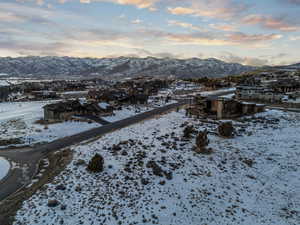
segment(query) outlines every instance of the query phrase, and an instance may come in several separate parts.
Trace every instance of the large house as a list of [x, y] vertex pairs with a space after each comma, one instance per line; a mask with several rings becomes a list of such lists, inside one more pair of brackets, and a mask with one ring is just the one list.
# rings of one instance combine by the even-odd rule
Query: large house
[[69, 119], [73, 116], [82, 116], [86, 115], [101, 116], [110, 115], [113, 113], [113, 109], [110, 107], [103, 108], [99, 105], [101, 104], [93, 103], [86, 103], [82, 104], [77, 100], [72, 100], [74, 101], [57, 102], [59, 103], [50, 104], [43, 107], [44, 109], [44, 120], [49, 121], [60, 121]]
[[242, 100], [249, 100], [267, 102], [280, 102], [285, 95], [282, 93], [274, 92], [273, 89], [267, 87], [259, 86], [238, 86], [236, 89], [236, 98]]
[[261, 73], [256, 76], [252, 76], [242, 81], [239, 85], [236, 90], [236, 98], [242, 100], [248, 100], [264, 102], [271, 103], [280, 103], [284, 101], [287, 97], [292, 96], [300, 96], [300, 77], [293, 72], [283, 71], [267, 72]]
[[194, 104], [187, 111], [192, 115], [205, 117], [215, 119], [223, 119], [236, 118], [245, 115], [253, 114], [264, 111], [265, 106], [261, 104], [250, 103], [238, 101], [233, 99], [218, 97], [210, 97], [196, 96], [194, 100]]
[[144, 104], [148, 103], [149, 95], [141, 93], [127, 93], [126, 91], [122, 90], [113, 89], [111, 90], [93, 90], [89, 91], [88, 96], [89, 100], [92, 100], [100, 102], [105, 102], [109, 103], [113, 105], [126, 104]]
[[280, 102], [286, 97], [284, 96], [290, 95], [294, 93], [300, 92], [300, 82], [296, 80], [285, 79], [283, 80], [277, 80], [266, 83], [263, 85], [252, 86], [244, 85], [238, 86], [236, 89], [236, 97], [237, 99], [246, 100], [252, 100], [266, 102], [274, 103], [275, 102]]

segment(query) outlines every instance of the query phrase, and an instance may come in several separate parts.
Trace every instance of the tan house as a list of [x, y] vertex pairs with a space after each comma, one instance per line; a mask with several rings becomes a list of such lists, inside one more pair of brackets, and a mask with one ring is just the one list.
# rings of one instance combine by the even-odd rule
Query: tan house
[[224, 98], [220, 97], [207, 97], [197, 96], [194, 100], [194, 104], [187, 111], [192, 115], [201, 116], [216, 119], [223, 119], [236, 118], [245, 115], [253, 114], [264, 111], [265, 106], [261, 104], [250, 103], [238, 101], [233, 99]]

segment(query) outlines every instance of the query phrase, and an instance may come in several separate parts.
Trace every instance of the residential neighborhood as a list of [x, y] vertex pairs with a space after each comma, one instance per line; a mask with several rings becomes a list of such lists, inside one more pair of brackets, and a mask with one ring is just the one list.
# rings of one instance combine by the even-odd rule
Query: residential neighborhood
[[[232, 81], [223, 86], [218, 84], [228, 82], [223, 78], [203, 81], [168, 78], [160, 79], [148, 77], [142, 77], [114, 82], [94, 79], [77, 81], [40, 80], [36, 81], [2, 79], [0, 111], [0, 129], [2, 133], [0, 140], [0, 156], [3, 163], [3, 178], [10, 174], [12, 183], [6, 182], [14, 188], [22, 188], [21, 194], [26, 196], [34, 191], [38, 193], [23, 203], [13, 193], [9, 203], [0, 204], [0, 211], [5, 217], [0, 217], [1, 221], [18, 221], [13, 224], [32, 223], [31, 217], [43, 222], [43, 214], [48, 214], [47, 220], [57, 223], [66, 220], [65, 214], [79, 223], [83, 222], [80, 211], [75, 218], [72, 211], [86, 200], [79, 198], [81, 192], [94, 193], [90, 186], [83, 181], [76, 181], [63, 175], [52, 177], [50, 170], [58, 172], [65, 169], [69, 177], [76, 170], [90, 182], [94, 182], [94, 177], [86, 173], [83, 169], [95, 152], [101, 159], [101, 171], [107, 171], [102, 179], [108, 179], [112, 182], [119, 182], [123, 179], [128, 180], [112, 192], [120, 193], [128, 185], [134, 185], [137, 196], [145, 195], [147, 189], [153, 190], [164, 201], [170, 204], [172, 197], [166, 199], [166, 195], [161, 193], [160, 187], [168, 186], [173, 197], [177, 195], [171, 187], [177, 179], [185, 179], [189, 182], [194, 182], [193, 175], [183, 178], [184, 174], [192, 169], [181, 164], [187, 160], [192, 160], [191, 166], [199, 170], [198, 156], [203, 159], [208, 155], [219, 155], [217, 160], [226, 160], [221, 157], [223, 139], [229, 138], [226, 145], [228, 154], [235, 145], [248, 149], [243, 153], [238, 153], [241, 161], [238, 166], [243, 171], [258, 169], [252, 165], [258, 158], [250, 155], [251, 147], [242, 145], [252, 139], [256, 145], [260, 135], [267, 135], [280, 129], [288, 129], [296, 135], [299, 112], [287, 111], [300, 109], [297, 101], [299, 94], [299, 76], [295, 73], [281, 72], [266, 72], [255, 75], [246, 74], [241, 78], [230, 78]], [[148, 154], [149, 160], [145, 169], [137, 170], [120, 157], [139, 157], [135, 154]], [[129, 202], [122, 206], [113, 202], [119, 213], [123, 212], [125, 205], [133, 216], [135, 214]], [[103, 205], [102, 209], [107, 213], [108, 199], [88, 202], [88, 207], [95, 207], [96, 202], [100, 201]], [[79, 182], [74, 191], [67, 192], [67, 199], [56, 190], [70, 189], [73, 182]], [[145, 219], [135, 216], [133, 220], [126, 216], [122, 218], [126, 221], [150, 221], [148, 213], [144, 212]], [[43, 204], [44, 208], [32, 217], [28, 215], [36, 204]], [[219, 179], [214, 168], [199, 173]], [[16, 183], [10, 171], [20, 171], [22, 179]], [[173, 159], [173, 166], [169, 167], [165, 164], [172, 158], [180, 156], [176, 154], [184, 155], [185, 160]], [[197, 211], [185, 211], [191, 213], [190, 221], [199, 221]], [[38, 163], [41, 151], [45, 153], [46, 166]], [[120, 176], [113, 178], [107, 174], [110, 167]], [[38, 164], [38, 178], [28, 179], [27, 173], [34, 175]], [[12, 151], [24, 150], [19, 157], [10, 156]], [[2, 189], [1, 198], [9, 196], [10, 190]], [[70, 195], [75, 195], [75, 205], [69, 204]], [[256, 220], [260, 218], [241, 211], [240, 213]], [[105, 213], [97, 221], [105, 221], [110, 215]], [[258, 195], [268, 201], [277, 195], [273, 193], [268, 197]], [[43, 178], [54, 179], [51, 184], [44, 184]], [[298, 217], [297, 213], [288, 219], [292, 224]], [[87, 145], [83, 142], [92, 139], [100, 140]], [[21, 169], [11, 168], [10, 163], [17, 163]], [[109, 224], [119, 223], [118, 217], [114, 217]], [[253, 179], [268, 179], [255, 175], [248, 175]], [[230, 161], [229, 167], [235, 164], [228, 155], [224, 158]], [[184, 201], [180, 200], [175, 206], [180, 208]], [[39, 190], [43, 185], [47, 186], [46, 192]], [[222, 170], [230, 170], [226, 167], [215, 165]], [[289, 81], [282, 82], [283, 77], [288, 77]], [[68, 162], [71, 153], [75, 159]], [[143, 161], [136, 161], [137, 165], [142, 166]], [[273, 109], [274, 105], [282, 107], [282, 109]], [[267, 207], [276, 206], [260, 202]], [[179, 220], [174, 217], [169, 224]], [[30, 159], [25, 160], [25, 155], [31, 155]], [[118, 198], [122, 199], [127, 197], [118, 194]], [[216, 201], [215, 197], [210, 198], [205, 194], [206, 198]], [[239, 192], [244, 193], [246, 189], [241, 188]], [[136, 152], [130, 146], [141, 150]], [[60, 155], [58, 149], [65, 149]], [[285, 138], [289, 133], [281, 133]], [[57, 166], [56, 162], [62, 162], [61, 166]], [[218, 187], [220, 193], [226, 191]], [[146, 209], [148, 204], [140, 205]], [[121, 172], [124, 165], [125, 173]], [[289, 151], [294, 151], [292, 145]], [[209, 166], [209, 160], [204, 165]], [[279, 198], [285, 198], [283, 193]], [[238, 208], [242, 206], [236, 202]], [[190, 188], [182, 186], [185, 190]], [[183, 197], [183, 192], [178, 195]], [[214, 186], [216, 181], [212, 179]]]
[[50, 0], [0, 0], [0, 225], [300, 225], [300, 0]]

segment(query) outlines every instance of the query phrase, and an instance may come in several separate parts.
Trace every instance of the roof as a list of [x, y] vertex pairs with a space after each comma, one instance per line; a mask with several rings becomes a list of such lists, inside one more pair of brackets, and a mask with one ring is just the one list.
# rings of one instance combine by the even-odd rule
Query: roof
[[72, 101], [60, 102], [56, 103], [47, 105], [42, 108], [52, 111], [59, 112], [68, 112], [79, 111], [98, 112], [102, 112], [106, 109], [101, 108], [97, 103], [88, 103], [82, 104], [77, 100]]
[[81, 104], [78, 100], [73, 100], [75, 101], [58, 102], [58, 103], [49, 104], [43, 107], [45, 109], [58, 112], [71, 112], [77, 109], [81, 109], [82, 105]]

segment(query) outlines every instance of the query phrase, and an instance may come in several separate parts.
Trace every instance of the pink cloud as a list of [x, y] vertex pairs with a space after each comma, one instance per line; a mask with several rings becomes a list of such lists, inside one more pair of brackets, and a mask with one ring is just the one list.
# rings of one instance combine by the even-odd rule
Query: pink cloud
[[256, 15], [252, 15], [245, 17], [242, 21], [243, 23], [253, 25], [260, 25], [265, 28], [283, 31], [285, 32], [289, 32], [298, 31], [300, 28], [299, 26], [289, 23], [284, 20], [284, 18], [274, 18], [270, 16]]

